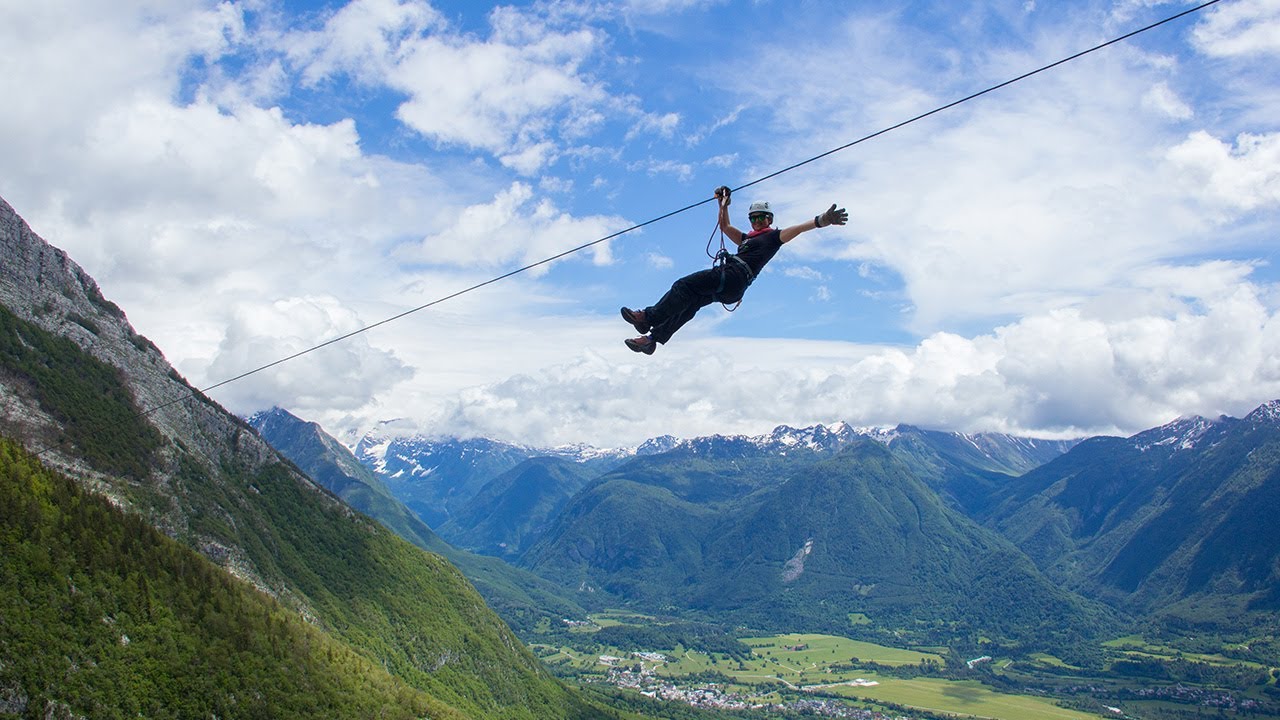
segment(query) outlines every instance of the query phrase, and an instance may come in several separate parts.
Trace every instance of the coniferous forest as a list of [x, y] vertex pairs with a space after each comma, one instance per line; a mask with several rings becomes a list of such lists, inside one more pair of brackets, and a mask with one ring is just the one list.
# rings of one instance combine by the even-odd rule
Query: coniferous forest
[[0, 439], [0, 608], [0, 686], [9, 697], [0, 697], [0, 705], [26, 705], [32, 718], [70, 707], [96, 718], [266, 717], [279, 718], [352, 717], [463, 717], [302, 621], [266, 596], [227, 575], [192, 550], [164, 536], [135, 515], [121, 512], [104, 498], [86, 493], [73, 481], [40, 465], [40, 461], [8, 439]]

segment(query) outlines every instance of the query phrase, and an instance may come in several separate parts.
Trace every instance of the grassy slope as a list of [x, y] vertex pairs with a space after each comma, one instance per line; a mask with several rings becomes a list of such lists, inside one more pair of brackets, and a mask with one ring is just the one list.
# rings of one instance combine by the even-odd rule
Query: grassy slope
[[74, 714], [101, 718], [244, 716], [283, 718], [340, 717], [462, 718], [466, 716], [395, 677], [374, 662], [320, 632], [269, 598], [225, 574], [198, 554], [82, 489], [73, 481], [43, 468], [36, 459], [8, 439], [0, 439], [0, 696], [22, 699], [28, 717], [60, 705]]
[[266, 422], [259, 421], [255, 424], [266, 440], [316, 481], [342, 498], [347, 504], [377, 520], [403, 538], [422, 549], [442, 555], [462, 571], [494, 610], [517, 632], [528, 632], [543, 620], [555, 622], [564, 617], [582, 617], [586, 612], [574, 603], [565, 600], [556, 586], [526, 571], [515, 568], [496, 558], [477, 555], [454, 548], [440, 538], [387, 490], [380, 479], [355, 459], [347, 449], [325, 434], [319, 427], [280, 411]]

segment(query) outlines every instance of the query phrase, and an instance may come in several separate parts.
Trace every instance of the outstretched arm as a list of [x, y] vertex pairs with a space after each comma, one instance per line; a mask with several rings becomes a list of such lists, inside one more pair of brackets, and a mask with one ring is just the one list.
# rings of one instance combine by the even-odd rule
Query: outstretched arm
[[800, 234], [809, 230], [835, 225], [845, 225], [848, 219], [848, 212], [843, 208], [838, 209], [835, 203], [830, 208], [810, 221], [785, 228], [780, 231], [780, 241], [785, 244]]
[[730, 223], [728, 212], [728, 208], [730, 203], [730, 190], [727, 186], [723, 186], [715, 190], [715, 195], [719, 200], [719, 213], [718, 218], [720, 230], [736, 245], [740, 245], [745, 238], [745, 234]]

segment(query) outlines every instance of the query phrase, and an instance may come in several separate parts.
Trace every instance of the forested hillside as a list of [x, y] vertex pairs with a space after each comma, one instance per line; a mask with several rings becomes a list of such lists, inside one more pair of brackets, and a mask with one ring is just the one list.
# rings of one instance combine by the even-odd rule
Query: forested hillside
[[269, 442], [310, 476], [354, 508], [377, 520], [405, 539], [423, 549], [440, 554], [461, 570], [483, 596], [488, 604], [517, 632], [526, 634], [541, 623], [558, 622], [565, 617], [579, 618], [585, 615], [584, 609], [566, 598], [567, 593], [546, 580], [494, 558], [475, 554], [450, 546], [392, 494], [374, 473], [359, 463], [349, 451], [314, 423], [305, 422], [280, 408], [252, 416], [249, 421]]
[[[947, 505], [889, 448], [865, 438], [830, 456], [795, 455], [740, 463], [740, 457], [683, 457], [674, 453], [638, 459], [605, 476], [574, 498], [554, 524], [522, 559], [529, 567], [570, 587], [595, 588], [652, 611], [671, 606], [691, 609], [722, 621], [771, 630], [879, 633], [916, 643], [979, 647], [979, 640], [1009, 648], [1042, 649], [1082, 659], [1093, 640], [1114, 629], [1114, 618], [1101, 606], [1053, 586], [1015, 546]], [[866, 618], [865, 626], [850, 626], [851, 613]]]
[[1280, 608], [1280, 527], [1274, 520], [1280, 512], [1280, 401], [1272, 401], [1242, 418], [1187, 418], [1125, 438], [1095, 438], [1009, 484], [988, 522], [1015, 542], [1057, 581], [1135, 613], [1178, 625], [1227, 632], [1274, 626], [1275, 611]]
[[235, 579], [192, 550], [154, 530], [138, 516], [125, 513], [63, 475], [51, 471], [11, 440], [0, 438], [0, 713], [31, 717], [70, 713], [98, 718], [152, 717], [260, 717], [309, 719], [319, 717], [462, 718], [466, 716], [387, 672], [380, 664], [322, 632], [264, 594]]

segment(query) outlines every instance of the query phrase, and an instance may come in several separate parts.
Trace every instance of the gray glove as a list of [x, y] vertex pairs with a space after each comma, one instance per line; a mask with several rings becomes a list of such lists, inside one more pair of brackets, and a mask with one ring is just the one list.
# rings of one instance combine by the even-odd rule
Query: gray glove
[[835, 203], [830, 208], [819, 216], [815, 216], [815, 225], [820, 228], [832, 225], [845, 225], [848, 220], [848, 212], [843, 208], [838, 209]]

